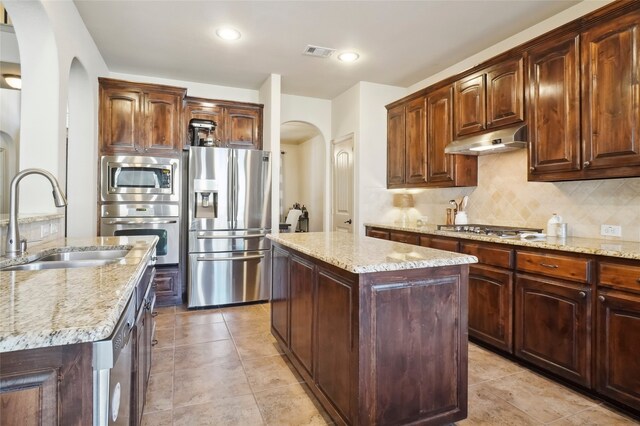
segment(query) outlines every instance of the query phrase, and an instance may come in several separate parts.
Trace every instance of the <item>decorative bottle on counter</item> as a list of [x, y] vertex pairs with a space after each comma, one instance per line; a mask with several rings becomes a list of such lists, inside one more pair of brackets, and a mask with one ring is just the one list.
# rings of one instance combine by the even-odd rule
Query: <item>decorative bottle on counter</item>
[[562, 217], [555, 213], [553, 213], [552, 217], [548, 220], [547, 225], [547, 236], [549, 237], [553, 237], [557, 236], [557, 230], [558, 226], [562, 221]]

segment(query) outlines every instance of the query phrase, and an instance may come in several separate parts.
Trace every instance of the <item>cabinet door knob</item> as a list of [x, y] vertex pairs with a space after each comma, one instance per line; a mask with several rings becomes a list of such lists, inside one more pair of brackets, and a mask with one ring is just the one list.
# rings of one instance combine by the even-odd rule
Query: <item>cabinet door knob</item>
[[637, 278], [636, 281], [638, 283], [640, 283], [640, 278]]
[[155, 311], [151, 314], [153, 318], [154, 316], [154, 318], [158, 316], [158, 312], [156, 311]]
[[156, 346], [158, 344], [158, 340], [157, 339], [153, 339], [155, 340], [152, 340], [151, 346]]
[[598, 295], [598, 300], [602, 302], [606, 301], [605, 300], [605, 297], [601, 295], [599, 297]]
[[529, 168], [530, 172], [534, 172], [536, 169], [536, 167], [532, 166]]
[[583, 163], [583, 167], [586, 168], [590, 167], [591, 166], [591, 162], [590, 161], [586, 161]]
[[587, 295], [586, 292], [582, 291], [581, 290], [578, 294], [580, 298], [586, 298]]

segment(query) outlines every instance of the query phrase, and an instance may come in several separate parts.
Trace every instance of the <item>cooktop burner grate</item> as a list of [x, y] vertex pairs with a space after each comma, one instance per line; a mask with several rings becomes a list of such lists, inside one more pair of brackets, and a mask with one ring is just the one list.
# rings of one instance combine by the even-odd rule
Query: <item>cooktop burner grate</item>
[[467, 224], [465, 225], [438, 225], [436, 229], [444, 231], [464, 233], [470, 233], [482, 235], [489, 235], [503, 237], [514, 237], [523, 233], [542, 233], [542, 228], [533, 228], [515, 227], [495, 225], [471, 224]]

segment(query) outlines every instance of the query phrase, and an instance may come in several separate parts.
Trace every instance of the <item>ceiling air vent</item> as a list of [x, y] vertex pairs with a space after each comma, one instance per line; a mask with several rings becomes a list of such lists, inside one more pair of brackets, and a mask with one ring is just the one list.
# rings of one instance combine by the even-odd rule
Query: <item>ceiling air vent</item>
[[327, 58], [331, 56], [335, 51], [334, 49], [323, 47], [308, 45], [304, 48], [303, 54], [310, 56], [322, 58]]

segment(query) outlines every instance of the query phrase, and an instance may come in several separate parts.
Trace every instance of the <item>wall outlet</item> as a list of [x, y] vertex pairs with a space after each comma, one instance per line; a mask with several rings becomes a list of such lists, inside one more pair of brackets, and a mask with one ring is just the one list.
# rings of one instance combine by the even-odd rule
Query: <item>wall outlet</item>
[[49, 223], [45, 225], [41, 225], [40, 228], [40, 238], [44, 238], [48, 236], [50, 231]]
[[50, 223], [50, 233], [53, 235], [58, 233], [58, 224], [56, 223]]
[[604, 225], [601, 225], [601, 234], [602, 236], [606, 236], [621, 237], [621, 227], [622, 226], [602, 224]]

